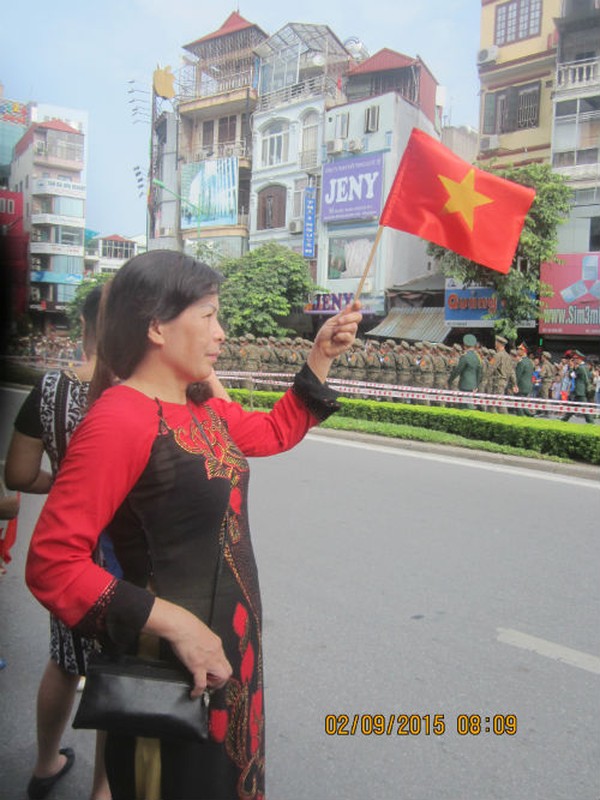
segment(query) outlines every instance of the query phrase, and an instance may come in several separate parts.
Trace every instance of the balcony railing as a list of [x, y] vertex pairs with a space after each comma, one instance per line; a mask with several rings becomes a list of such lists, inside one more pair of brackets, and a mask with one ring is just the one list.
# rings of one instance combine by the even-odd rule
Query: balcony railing
[[330, 78], [321, 74], [310, 78], [306, 80], [260, 96], [258, 100], [257, 111], [264, 111], [281, 105], [288, 104], [307, 98], [324, 95], [336, 96], [337, 84]]
[[586, 89], [596, 87], [600, 87], [600, 59], [590, 59], [581, 61], [558, 64], [557, 68], [556, 81], [557, 90], [567, 90]]
[[200, 148], [194, 151], [191, 156], [191, 161], [202, 161], [210, 159], [235, 157], [244, 158], [251, 158], [251, 145], [244, 140], [239, 140], [234, 142], [221, 143], [210, 146]]

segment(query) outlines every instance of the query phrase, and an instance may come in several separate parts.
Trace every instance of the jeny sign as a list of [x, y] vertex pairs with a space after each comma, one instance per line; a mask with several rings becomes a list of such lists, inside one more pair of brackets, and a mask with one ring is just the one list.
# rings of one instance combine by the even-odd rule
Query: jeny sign
[[321, 204], [321, 217], [323, 222], [333, 222], [345, 220], [378, 218], [381, 211], [383, 160], [382, 154], [371, 156], [351, 157], [323, 165]]

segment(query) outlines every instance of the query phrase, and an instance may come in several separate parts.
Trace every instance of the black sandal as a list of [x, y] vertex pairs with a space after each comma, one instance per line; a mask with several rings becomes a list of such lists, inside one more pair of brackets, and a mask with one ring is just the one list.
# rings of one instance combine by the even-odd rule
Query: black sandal
[[28, 785], [27, 790], [29, 800], [43, 800], [49, 793], [57, 781], [65, 775], [72, 768], [75, 758], [75, 754], [72, 748], [64, 748], [59, 750], [59, 754], [66, 756], [66, 761], [62, 769], [54, 775], [43, 778], [32, 776]]

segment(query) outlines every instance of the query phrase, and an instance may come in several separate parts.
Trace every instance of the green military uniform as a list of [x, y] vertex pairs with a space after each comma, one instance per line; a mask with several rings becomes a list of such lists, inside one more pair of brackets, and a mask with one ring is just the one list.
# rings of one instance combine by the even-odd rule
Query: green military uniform
[[[526, 349], [524, 345], [520, 345], [518, 351], [521, 356], [515, 368], [515, 372], [516, 382], [518, 390], [517, 395], [520, 397], [530, 397], [533, 390], [533, 379], [534, 365], [532, 360], [528, 357]], [[518, 408], [515, 413], [520, 416], [533, 416], [533, 411], [526, 409]]]
[[[578, 362], [575, 372], [574, 399], [577, 402], [589, 402], [588, 393], [588, 388], [591, 382], [591, 378], [584, 360], [584, 356], [577, 350], [575, 356]], [[569, 412], [561, 417], [561, 420], [568, 421], [575, 412]], [[593, 424], [593, 417], [585, 413], [586, 422]]]
[[[453, 369], [450, 375], [450, 382], [457, 378], [459, 391], [472, 392], [476, 391], [481, 381], [483, 372], [480, 358], [474, 349], [477, 342], [475, 337], [471, 334], [466, 334], [463, 338], [463, 342], [467, 350], [460, 357], [457, 364]], [[475, 409], [475, 405], [467, 402], [460, 404], [463, 408]]]

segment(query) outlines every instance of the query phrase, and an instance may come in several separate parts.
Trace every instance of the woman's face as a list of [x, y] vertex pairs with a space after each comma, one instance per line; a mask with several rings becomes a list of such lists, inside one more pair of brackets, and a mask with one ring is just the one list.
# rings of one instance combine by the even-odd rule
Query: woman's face
[[177, 375], [187, 384], [204, 380], [209, 377], [217, 360], [225, 335], [218, 320], [219, 302], [218, 295], [208, 295], [189, 306], [174, 319], [160, 324], [162, 339], [162, 356]]

